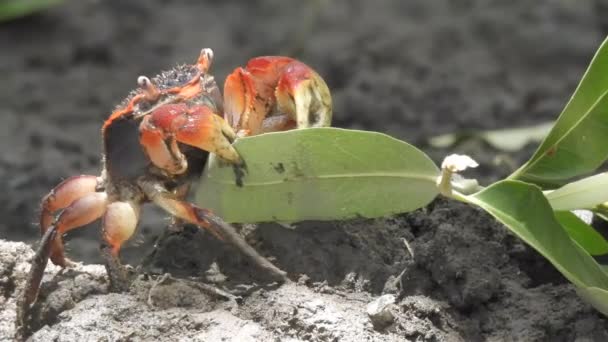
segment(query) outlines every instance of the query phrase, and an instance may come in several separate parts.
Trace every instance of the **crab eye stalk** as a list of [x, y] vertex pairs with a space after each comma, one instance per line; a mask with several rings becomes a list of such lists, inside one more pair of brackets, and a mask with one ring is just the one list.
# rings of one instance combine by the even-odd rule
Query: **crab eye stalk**
[[199, 57], [196, 64], [201, 73], [206, 74], [209, 69], [213, 60], [213, 53], [212, 49], [208, 48], [203, 48], [200, 53]]
[[145, 99], [149, 101], [154, 101], [158, 99], [160, 95], [160, 92], [158, 88], [152, 83], [148, 77], [144, 76], [139, 76], [137, 80], [138, 85], [142, 91]]

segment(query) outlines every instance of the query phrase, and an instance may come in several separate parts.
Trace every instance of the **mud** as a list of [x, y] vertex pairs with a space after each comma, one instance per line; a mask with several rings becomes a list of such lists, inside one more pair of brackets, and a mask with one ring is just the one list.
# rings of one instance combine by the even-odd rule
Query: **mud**
[[[103, 269], [99, 266], [81, 266], [59, 274], [58, 268], [50, 267], [34, 314], [33, 341], [110, 340], [247, 340], [382, 341], [564, 340], [599, 341], [608, 339], [608, 326], [605, 319], [577, 297], [572, 287], [542, 259], [481, 211], [462, 205], [438, 200], [426, 209], [394, 218], [302, 225], [291, 231], [272, 225], [260, 226], [249, 239], [260, 250], [271, 257], [291, 275], [293, 282], [282, 286], [257, 280], [259, 274], [227, 248], [200, 251], [211, 242], [203, 232], [193, 229], [168, 235], [147, 263], [155, 266], [160, 275], [148, 270], [135, 281], [129, 293], [108, 293]], [[2, 338], [10, 338], [16, 295], [33, 252], [23, 243], [1, 242], [2, 275], [4, 294]], [[367, 314], [367, 305], [382, 294], [393, 294], [396, 298], [396, 303], [388, 308], [393, 318], [384, 326], [375, 326]], [[200, 284], [210, 284], [238, 296], [237, 300], [218, 297], [201, 289]], [[408, 240], [412, 255], [403, 244], [402, 238]], [[174, 275], [162, 280], [165, 271]], [[179, 243], [179, 256], [173, 247]]]
[[[202, 46], [214, 48], [216, 59], [214, 69], [220, 83], [229, 71], [255, 55], [284, 54], [299, 57], [325, 77], [334, 97], [336, 126], [382, 131], [424, 147], [425, 137], [467, 129], [492, 129], [537, 123], [555, 118], [567, 100], [595, 50], [607, 32], [606, 5], [604, 1], [398, 1], [184, 1], [85, 1], [71, 1], [40, 14], [0, 25], [0, 218], [0, 340], [12, 339], [15, 295], [24, 279], [32, 251], [18, 240], [33, 244], [38, 238], [36, 217], [38, 200], [61, 179], [78, 173], [98, 174], [101, 124], [110, 111], [135, 85], [138, 74], [152, 75], [175, 64], [194, 60]], [[189, 226], [181, 233], [163, 233], [167, 220], [151, 207], [145, 209], [138, 238], [122, 255], [142, 273], [128, 294], [109, 294], [101, 266], [87, 265], [58, 274], [58, 268], [50, 267], [36, 312], [32, 340], [245, 340], [382, 341], [391, 340], [450, 341], [501, 340], [608, 341], [607, 321], [577, 297], [570, 285], [546, 262], [482, 212], [457, 203], [438, 200], [424, 210], [387, 219], [299, 224], [294, 231], [271, 223], [242, 231], [253, 246], [290, 274], [293, 283], [278, 287], [268, 282], [230, 248]], [[475, 175], [488, 182], [506, 175], [533, 152], [533, 146], [508, 156], [475, 143], [458, 147], [482, 164]], [[77, 260], [99, 264], [97, 223], [69, 236], [68, 254]], [[368, 304], [384, 294], [395, 294], [396, 302], [388, 307], [394, 322], [375, 328], [366, 312]], [[206, 294], [197, 283], [212, 284], [242, 297], [237, 303]], [[426, 149], [436, 160], [453, 151]], [[158, 282], [166, 271], [174, 277]], [[403, 246], [406, 239], [413, 253]]]

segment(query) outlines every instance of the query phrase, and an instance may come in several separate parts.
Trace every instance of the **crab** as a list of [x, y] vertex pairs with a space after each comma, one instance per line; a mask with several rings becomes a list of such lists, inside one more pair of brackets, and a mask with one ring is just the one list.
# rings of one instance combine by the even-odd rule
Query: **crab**
[[120, 247], [134, 235], [139, 220], [142, 203], [151, 202], [165, 210], [177, 222], [187, 222], [203, 228], [222, 240], [232, 244], [258, 266], [280, 281], [287, 281], [286, 274], [250, 247], [235, 229], [211, 212], [186, 201], [189, 185], [201, 172], [209, 153], [213, 153], [234, 167], [237, 185], [247, 169], [245, 162], [233, 147], [232, 142], [239, 137], [255, 135], [267, 132], [328, 126], [332, 115], [330, 94], [327, 85], [315, 71], [300, 61], [287, 57], [272, 56], [252, 58], [244, 67], [236, 68], [227, 78], [224, 85], [223, 98], [215, 79], [209, 72], [213, 57], [212, 49], [203, 49], [195, 63], [176, 67], [151, 79], [141, 75], [137, 80], [138, 86], [114, 111], [104, 123], [101, 131], [103, 140], [102, 170], [100, 175], [77, 175], [64, 180], [47, 194], [41, 202], [40, 229], [43, 236], [31, 268], [29, 277], [19, 305], [18, 324], [22, 324], [37, 296], [43, 274], [49, 258], [54, 264], [65, 268], [74, 264], [65, 255], [62, 238], [65, 233], [100, 219], [103, 239], [101, 249], [110, 282], [110, 289], [114, 291], [127, 290], [130, 284], [127, 270], [119, 261]]

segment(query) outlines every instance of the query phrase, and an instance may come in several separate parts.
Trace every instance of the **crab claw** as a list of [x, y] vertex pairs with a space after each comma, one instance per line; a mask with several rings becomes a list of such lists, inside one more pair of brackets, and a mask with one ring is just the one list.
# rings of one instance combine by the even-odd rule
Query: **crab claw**
[[161, 106], [153, 111], [150, 115], [145, 117], [140, 127], [140, 142], [153, 164], [162, 169], [172, 174], [179, 174], [186, 170], [185, 157], [180, 151], [177, 143], [183, 143], [215, 154], [235, 165], [241, 165], [242, 161], [236, 150], [232, 147], [231, 143], [236, 137], [234, 132], [224, 119], [213, 112], [209, 107], [202, 105], [189, 106], [181, 102], [181, 104], [169, 104]]
[[307, 66], [298, 62], [287, 67], [278, 83], [275, 94], [276, 95], [279, 111], [288, 113], [295, 114], [296, 123], [298, 128], [321, 127], [329, 126], [331, 123], [331, 117], [332, 113], [331, 108], [332, 104], [329, 90], [323, 79], [315, 72]]
[[225, 106], [225, 117], [229, 124], [236, 129], [239, 135], [253, 135], [269, 131], [275, 131], [296, 128], [322, 127], [330, 125], [332, 113], [332, 101], [328, 87], [321, 77], [312, 69], [303, 63], [291, 58], [270, 56], [251, 59], [245, 68], [237, 68], [227, 78], [224, 86]]

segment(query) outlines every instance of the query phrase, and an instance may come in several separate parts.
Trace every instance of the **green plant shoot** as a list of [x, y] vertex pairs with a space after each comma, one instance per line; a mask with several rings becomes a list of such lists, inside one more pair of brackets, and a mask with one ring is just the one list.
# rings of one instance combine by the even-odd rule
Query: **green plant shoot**
[[[608, 254], [608, 243], [589, 223], [582, 220], [570, 210], [591, 209], [606, 218], [608, 197], [608, 175], [600, 174], [569, 183], [571, 179], [594, 172], [608, 157], [608, 43], [603, 42], [568, 104], [534, 155], [509, 178], [482, 188], [476, 181], [463, 178], [458, 174], [478, 164], [468, 156], [453, 155], [446, 158], [439, 169], [423, 152], [408, 144], [380, 133], [328, 128], [308, 129], [268, 134], [237, 140], [234, 146], [247, 163], [247, 170], [242, 180], [242, 186], [236, 185], [234, 170], [212, 156], [200, 181], [197, 193], [197, 204], [215, 211], [229, 222], [258, 222], [273, 221], [290, 222], [306, 220], [336, 220], [360, 217], [371, 218], [406, 212], [425, 206], [439, 194], [480, 207], [493, 216], [553, 264], [576, 288], [579, 294], [601, 312], [608, 316], [608, 268], [598, 263], [593, 257]], [[501, 132], [484, 135], [485, 139], [497, 139]], [[518, 138], [518, 147], [530, 140]], [[507, 134], [520, 134], [519, 130]]]

